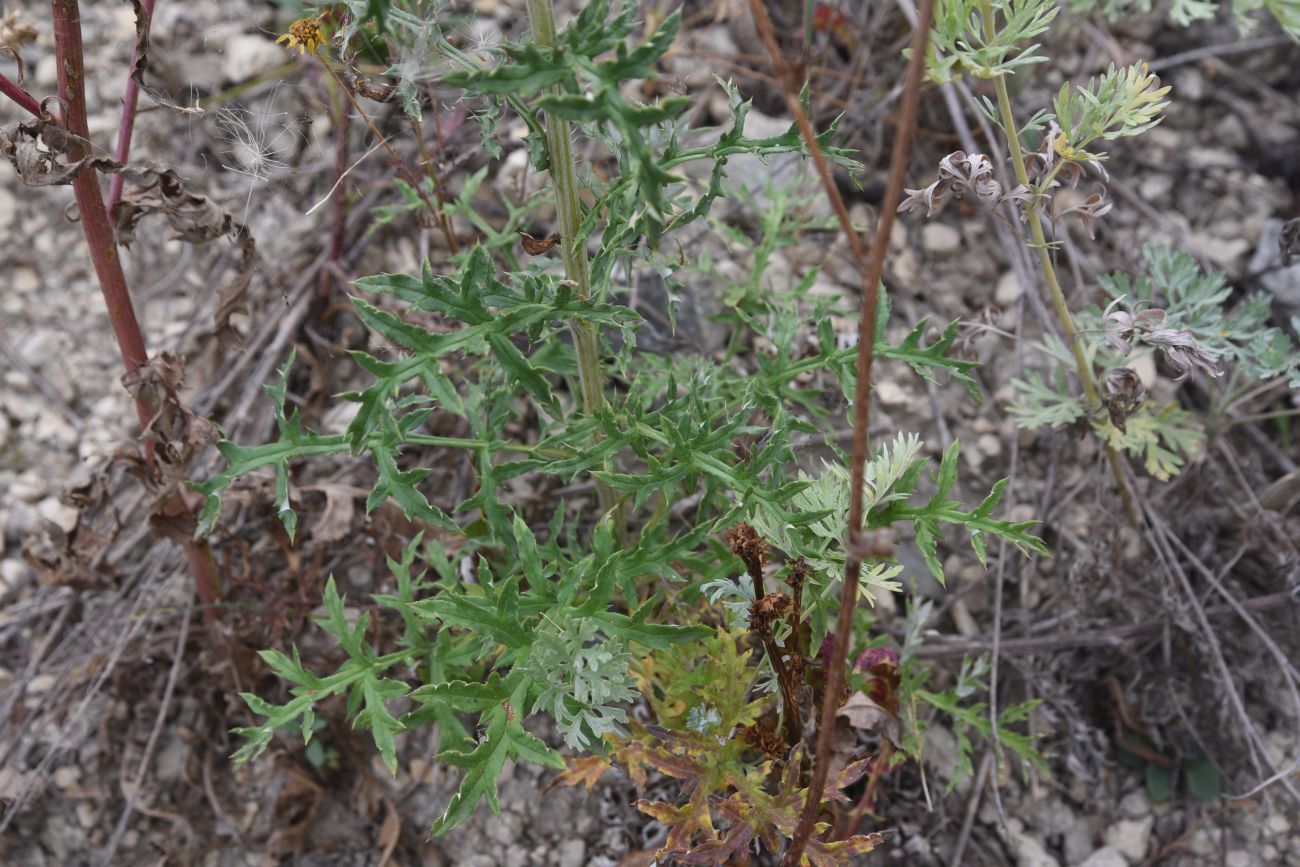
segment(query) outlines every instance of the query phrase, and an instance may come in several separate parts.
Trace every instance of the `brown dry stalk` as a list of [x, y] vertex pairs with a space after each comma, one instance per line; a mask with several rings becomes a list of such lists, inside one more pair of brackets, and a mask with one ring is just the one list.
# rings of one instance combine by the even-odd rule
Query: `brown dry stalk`
[[[106, 210], [96, 171], [86, 167], [71, 180], [89, 252], [128, 377], [138, 379], [148, 365], [148, 356], [118, 254], [115, 235]], [[89, 135], [84, 85], [85, 77], [79, 6], [76, 0], [52, 0], [51, 7], [56, 49], [58, 93], [63, 107], [63, 127], [81, 142], [67, 157], [72, 163], [89, 155]], [[213, 615], [219, 584], [211, 551], [205, 542], [191, 541], [183, 546], [205, 613]], [[148, 467], [155, 469], [154, 442], [149, 430], [158, 409], [158, 401], [141, 389], [135, 400]], [[173, 498], [177, 508], [189, 513], [189, 505], [177, 493]]]
[[863, 493], [868, 446], [870, 390], [879, 286], [895, 213], [900, 202], [916, 121], [928, 39], [933, 13], [933, 0], [920, 0], [887, 185], [874, 238], [869, 252], [851, 221], [812, 126], [798, 98], [799, 87], [792, 69], [783, 57], [762, 0], [748, 0], [755, 22], [780, 78], [789, 107], [862, 272], [861, 309], [859, 323], [849, 533], [846, 548], [848, 555], [834, 640], [818, 728], [815, 762], [804, 809], [783, 862], [788, 867], [799, 865], [816, 820], [828, 774], [832, 736], [852, 630], [861, 565], [860, 546], [848, 543], [858, 538], [863, 528]]

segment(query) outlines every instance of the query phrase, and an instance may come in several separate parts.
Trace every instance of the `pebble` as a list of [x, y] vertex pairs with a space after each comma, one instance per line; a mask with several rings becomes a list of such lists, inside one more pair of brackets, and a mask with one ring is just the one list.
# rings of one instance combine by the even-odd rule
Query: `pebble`
[[1067, 864], [1079, 864], [1089, 857], [1089, 853], [1093, 851], [1094, 841], [1094, 835], [1092, 825], [1086, 817], [1081, 815], [1076, 815], [1070, 827], [1063, 836], [1062, 850]]
[[1079, 867], [1128, 867], [1128, 862], [1118, 849], [1111, 846], [1107, 846], [1093, 852], [1086, 860], [1080, 863]]
[[901, 406], [909, 404], [911, 399], [907, 392], [891, 380], [881, 380], [875, 384], [874, 388], [876, 397], [883, 406]]
[[1154, 817], [1149, 815], [1140, 819], [1119, 821], [1106, 830], [1104, 838], [1107, 845], [1115, 848], [1133, 863], [1145, 858], [1149, 846]]
[[0, 229], [6, 229], [10, 227], [14, 221], [16, 213], [16, 198], [8, 189], [0, 188]]
[[1174, 181], [1169, 175], [1158, 173], [1152, 173], [1144, 176], [1138, 184], [1138, 191], [1141, 197], [1150, 204], [1155, 204], [1163, 200], [1173, 189]]
[[16, 347], [20, 355], [27, 364], [34, 368], [41, 368], [63, 352], [62, 341], [59, 333], [50, 329], [33, 329]]
[[1241, 257], [1251, 251], [1251, 243], [1242, 237], [1230, 238], [1213, 237], [1207, 233], [1199, 232], [1193, 232], [1191, 238], [1192, 243], [1196, 249], [1201, 250], [1210, 262], [1222, 268], [1229, 268]]
[[572, 839], [561, 843], [557, 850], [558, 858], [557, 863], [559, 867], [584, 867], [586, 856], [586, 843], [580, 839]]
[[926, 252], [943, 255], [954, 253], [961, 249], [962, 239], [960, 232], [955, 228], [943, 223], [929, 223], [924, 226], [921, 233], [922, 247]]
[[78, 784], [81, 778], [81, 771], [76, 765], [67, 765], [57, 769], [52, 775], [52, 779], [56, 787], [62, 790], [70, 789]]
[[222, 75], [225, 81], [239, 83], [253, 79], [273, 69], [285, 60], [286, 55], [282, 47], [277, 45], [271, 40], [257, 34], [241, 34], [227, 41], [225, 48], [225, 58], [222, 64]]
[[35, 441], [51, 445], [72, 447], [76, 445], [78, 438], [77, 432], [58, 412], [51, 409], [44, 409], [38, 415], [33, 426], [32, 437]]
[[37, 513], [42, 518], [54, 524], [65, 532], [70, 532], [76, 528], [79, 518], [79, 510], [67, 505], [58, 498], [51, 496], [41, 501], [36, 508]]
[[1119, 804], [1119, 812], [1125, 819], [1140, 819], [1151, 812], [1151, 802], [1145, 790], [1138, 789], [1130, 792], [1122, 798]]
[[24, 561], [16, 558], [10, 558], [0, 561], [0, 584], [3, 584], [6, 589], [15, 586], [21, 579], [28, 568]]
[[3, 451], [9, 442], [12, 427], [7, 415], [0, 411], [0, 451]]
[[985, 434], [979, 436], [976, 441], [976, 446], [980, 454], [987, 458], [995, 458], [1001, 455], [1003, 446], [1001, 440], [998, 436], [991, 434]]
[[1225, 860], [1226, 867], [1251, 867], [1258, 862], [1254, 859], [1248, 851], [1239, 849], [1229, 851], [1226, 855]]
[[1021, 291], [1020, 283], [1014, 272], [1007, 271], [999, 279], [994, 292], [994, 301], [1001, 308], [1008, 309], [1018, 301]]
[[1193, 147], [1185, 150], [1185, 156], [1190, 167], [1195, 169], [1222, 168], [1237, 168], [1240, 163], [1238, 156], [1232, 151], [1226, 148], [1214, 147]]

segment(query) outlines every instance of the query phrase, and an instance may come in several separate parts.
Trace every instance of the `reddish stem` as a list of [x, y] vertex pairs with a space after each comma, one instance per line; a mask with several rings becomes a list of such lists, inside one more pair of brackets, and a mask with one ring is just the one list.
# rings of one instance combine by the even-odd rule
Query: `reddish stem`
[[[116, 248], [116, 241], [106, 213], [96, 173], [92, 170], [82, 170], [73, 180], [72, 185], [93, 265], [100, 284], [115, 335], [127, 373], [135, 373], [147, 364], [147, 354]], [[74, 0], [52, 0], [57, 65], [58, 91], [62, 106], [64, 128], [82, 140], [67, 156], [71, 162], [88, 156], [89, 136], [84, 89], [84, 67], [78, 3]], [[141, 426], [146, 430], [154, 415], [154, 408], [149, 400], [142, 395], [137, 398], [137, 409]]]
[[[103, 294], [110, 320], [128, 375], [137, 374], [149, 361], [117, 251], [116, 240], [104, 203], [96, 172], [92, 169], [79, 171], [72, 184], [91, 259]], [[74, 162], [88, 154], [90, 143], [84, 88], [84, 64], [78, 0], [51, 0], [57, 62], [58, 92], [62, 105], [64, 128], [81, 141], [67, 156]], [[218, 584], [213, 557], [208, 545], [190, 541], [184, 547], [201, 601], [209, 615], [213, 612]], [[148, 464], [151, 469], [155, 467], [153, 438], [149, 435], [149, 427], [155, 414], [156, 402], [143, 390], [135, 398]]]
[[[141, 41], [138, 35], [131, 59], [131, 72], [128, 76], [123, 99], [123, 114], [119, 129], [114, 158], [117, 163], [125, 164], [129, 156], [139, 96], [139, 85], [134, 75], [135, 68], [140, 59]], [[107, 207], [107, 215], [112, 219], [114, 210], [122, 196], [125, 178], [119, 173], [111, 177]], [[141, 0], [140, 11], [144, 18], [141, 31], [146, 40], [148, 37], [155, 0]]]
[[914, 33], [887, 186], [870, 252], [852, 224], [814, 130], [800, 102], [797, 75], [784, 58], [762, 0], [748, 0], [755, 22], [781, 81], [789, 107], [862, 272], [861, 309], [859, 318], [850, 511], [846, 547], [848, 556], [818, 728], [815, 762], [804, 808], [782, 863], [787, 867], [800, 865], [820, 809], [828, 774], [835, 715], [839, 706], [847, 655], [852, 642], [852, 628], [863, 554], [863, 493], [868, 445], [871, 380], [879, 286], [893, 222], [901, 197], [916, 121], [928, 39], [933, 13], [933, 0], [921, 0]]
[[42, 113], [39, 101], [23, 88], [3, 74], [0, 74], [0, 93], [6, 96], [16, 104], [30, 113], [37, 117], [41, 117]]

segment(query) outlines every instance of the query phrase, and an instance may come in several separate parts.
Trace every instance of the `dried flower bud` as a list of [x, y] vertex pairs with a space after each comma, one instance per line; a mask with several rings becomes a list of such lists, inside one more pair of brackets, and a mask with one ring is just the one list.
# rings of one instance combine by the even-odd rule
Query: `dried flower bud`
[[1112, 348], [1123, 355], [1131, 351], [1132, 342], [1137, 335], [1161, 329], [1166, 315], [1163, 310], [1147, 308], [1133, 313], [1122, 309], [1114, 309], [1122, 302], [1124, 295], [1111, 302], [1103, 313], [1104, 329], [1105, 338]]
[[1105, 199], [1105, 187], [1100, 187], [1099, 192], [1095, 193], [1079, 205], [1064, 210], [1057, 216], [1062, 217], [1073, 213], [1079, 217], [1090, 237], [1095, 239], [1093, 221], [1104, 216], [1112, 210], [1114, 204]]
[[1145, 387], [1136, 371], [1127, 367], [1108, 369], [1101, 382], [1102, 402], [1106, 407], [1112, 424], [1122, 432], [1126, 431], [1126, 421], [1142, 403], [1145, 397]]
[[1192, 368], [1199, 367], [1213, 377], [1223, 376], [1223, 372], [1219, 370], [1215, 356], [1208, 350], [1199, 344], [1190, 330], [1161, 328], [1141, 335], [1142, 341], [1158, 348], [1162, 351], [1166, 360], [1179, 374], [1175, 381], [1183, 380]]
[[753, 527], [746, 523], [741, 523], [725, 531], [725, 536], [728, 546], [745, 564], [750, 576], [755, 579], [756, 585], [760, 582], [764, 565], [767, 561], [768, 552], [766, 543]]
[[913, 210], [923, 205], [927, 207], [927, 218], [932, 217], [936, 207], [941, 206], [948, 193], [948, 188], [944, 181], [940, 180], [923, 189], [905, 189], [906, 196], [899, 205], [898, 212], [903, 213]]

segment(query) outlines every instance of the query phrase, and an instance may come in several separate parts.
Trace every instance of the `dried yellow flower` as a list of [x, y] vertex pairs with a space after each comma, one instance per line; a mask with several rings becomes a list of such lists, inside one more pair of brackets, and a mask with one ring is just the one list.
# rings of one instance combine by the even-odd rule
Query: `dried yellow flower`
[[276, 40], [277, 45], [287, 42], [289, 49], [298, 48], [301, 54], [310, 53], [315, 54], [318, 48], [326, 42], [319, 17], [296, 19], [289, 26], [288, 32], [282, 35]]

